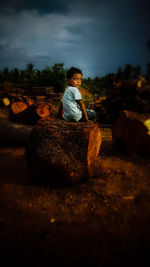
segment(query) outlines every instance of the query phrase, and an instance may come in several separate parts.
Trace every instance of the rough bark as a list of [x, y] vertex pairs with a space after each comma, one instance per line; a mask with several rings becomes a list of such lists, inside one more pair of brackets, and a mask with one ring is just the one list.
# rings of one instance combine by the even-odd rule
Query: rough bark
[[46, 183], [50, 185], [56, 185], [73, 184], [82, 180], [92, 175], [94, 163], [98, 155], [100, 147], [102, 141], [100, 128], [99, 128], [98, 124], [87, 123], [83, 122], [78, 123], [74, 122], [67, 122], [63, 120], [59, 119], [52, 119], [48, 118], [43, 120], [39, 120], [32, 132], [27, 145], [26, 152], [27, 159], [29, 160], [30, 166], [33, 176], [38, 181]]
[[112, 126], [112, 136], [113, 144], [119, 148], [119, 150], [126, 152], [131, 156], [135, 157], [138, 155], [150, 155], [150, 129], [148, 129], [150, 122], [150, 114], [142, 114], [125, 110], [121, 111], [118, 119]]
[[1, 146], [5, 145], [18, 146], [26, 146], [27, 141], [31, 133], [33, 127], [25, 125], [12, 122], [7, 118], [0, 118], [0, 144]]

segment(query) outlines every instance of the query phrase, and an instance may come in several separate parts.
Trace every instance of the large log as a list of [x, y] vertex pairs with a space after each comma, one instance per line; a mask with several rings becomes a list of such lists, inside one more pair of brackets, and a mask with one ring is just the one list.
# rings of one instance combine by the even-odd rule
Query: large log
[[31, 133], [33, 126], [29, 126], [22, 124], [20, 124], [12, 122], [7, 118], [3, 118], [5, 117], [1, 118], [0, 119], [0, 145], [3, 146], [9, 145], [14, 146], [26, 146], [27, 141]]
[[116, 122], [112, 125], [112, 136], [113, 144], [118, 147], [120, 151], [128, 152], [126, 153], [135, 158], [138, 155], [150, 155], [150, 114], [142, 114], [125, 110], [121, 111], [119, 117]]
[[97, 158], [102, 140], [101, 133], [100, 129], [98, 124], [89, 123], [83, 122], [78, 123], [74, 122], [67, 122], [63, 120], [59, 119], [52, 119], [48, 118], [39, 120], [37, 124], [34, 127], [28, 142], [26, 149], [26, 156], [29, 162], [30, 167], [34, 178], [41, 183], [52, 185], [58, 185], [73, 184], [82, 180], [93, 174], [93, 170], [94, 162]]
[[150, 85], [143, 85], [142, 87], [138, 87], [137, 85], [137, 81], [135, 80], [130, 80], [126, 81], [119, 81], [114, 84], [114, 87], [111, 92], [106, 98], [104, 101], [96, 101], [95, 104], [95, 109], [98, 115], [98, 119], [101, 124], [101, 120], [105, 121], [107, 124], [107, 122], [111, 122], [113, 123], [117, 120], [121, 110], [129, 110], [131, 111], [145, 114], [150, 113]]

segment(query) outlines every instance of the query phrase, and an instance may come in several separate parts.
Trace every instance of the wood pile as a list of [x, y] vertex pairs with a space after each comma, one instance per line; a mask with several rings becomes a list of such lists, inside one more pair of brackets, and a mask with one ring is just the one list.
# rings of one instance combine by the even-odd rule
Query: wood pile
[[150, 85], [145, 83], [143, 86], [138, 86], [139, 83], [135, 80], [130, 80], [128, 81], [120, 81], [115, 84], [111, 94], [109, 94], [105, 100], [97, 100], [95, 103], [95, 109], [98, 115], [99, 121], [101, 123], [111, 123], [115, 122], [118, 117], [121, 110], [128, 110], [140, 113], [147, 114], [145, 113], [150, 113]]
[[49, 95], [49, 94], [54, 92], [54, 87], [53, 86], [47, 87], [43, 86], [39, 87], [41, 86], [35, 86], [37, 87], [32, 87], [30, 91], [30, 94], [34, 96], [45, 96]]
[[74, 122], [67, 122], [63, 120], [56, 118], [54, 119], [48, 118], [39, 120], [37, 124], [34, 127], [28, 142], [26, 149], [26, 156], [28, 160], [31, 171], [36, 182], [52, 185], [54, 186], [75, 184], [87, 178], [93, 174], [93, 169], [94, 163], [97, 158], [102, 141], [101, 132], [98, 124], [87, 123], [83, 122], [78, 123]]
[[40, 95], [36, 96], [36, 102], [46, 101], [44, 100], [46, 100], [46, 96], [38, 96]]
[[119, 116], [115, 123], [112, 126], [112, 137], [113, 143], [121, 152], [125, 152], [129, 155], [133, 157], [135, 157], [138, 155], [150, 156], [150, 114], [143, 114], [135, 112], [124, 110], [125, 111], [121, 111]]
[[12, 104], [14, 102], [23, 102], [27, 104], [27, 105], [31, 105], [36, 102], [36, 103], [45, 102], [51, 102], [55, 103], [60, 101], [63, 95], [62, 93], [50, 93], [47, 95], [32, 95], [32, 91], [30, 96], [28, 95], [17, 94], [13, 92], [9, 93], [0, 93], [0, 107], [2, 107], [6, 106], [3, 100], [7, 98], [9, 103]]
[[52, 101], [53, 102], [57, 102], [61, 100], [63, 96], [63, 93], [49, 93], [49, 95], [47, 95], [47, 99]]
[[2, 93], [1, 91], [0, 98], [0, 107], [2, 107], [6, 106], [4, 102], [4, 98], [5, 99], [7, 98], [11, 105], [14, 102], [23, 102], [27, 104], [27, 105], [31, 105], [35, 102], [34, 99], [29, 96], [24, 95], [20, 94], [12, 93], [14, 92], [8, 93]]
[[48, 103], [43, 102], [36, 104], [31, 104], [27, 105], [26, 103], [22, 102], [14, 102], [11, 104], [10, 111], [10, 119], [15, 122], [30, 125], [34, 125], [40, 118], [47, 117], [49, 116], [53, 109], [53, 106]]

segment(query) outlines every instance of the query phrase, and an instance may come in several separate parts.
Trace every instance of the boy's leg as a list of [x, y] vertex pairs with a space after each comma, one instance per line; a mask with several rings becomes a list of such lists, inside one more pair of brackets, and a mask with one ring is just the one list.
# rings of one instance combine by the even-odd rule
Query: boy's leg
[[96, 122], [96, 112], [94, 110], [88, 109], [86, 108], [87, 115], [89, 120], [93, 120], [92, 121]]

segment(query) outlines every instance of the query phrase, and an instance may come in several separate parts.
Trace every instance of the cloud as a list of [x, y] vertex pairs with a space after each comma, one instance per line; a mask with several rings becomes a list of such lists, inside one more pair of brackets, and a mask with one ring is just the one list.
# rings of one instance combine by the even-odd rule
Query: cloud
[[[128, 0], [125, 2], [121, 0], [118, 4], [116, 0], [112, 1], [108, 0], [107, 3], [105, 1], [91, 0], [86, 1], [82, 0], [79, 2], [56, 0], [56, 2], [52, 1], [43, 1], [43, 5], [41, 8], [41, 1], [33, 1], [29, 4], [26, 0], [20, 1], [9, 0], [6, 7], [3, 3], [3, 10], [5, 7], [5, 12], [1, 14], [0, 19], [0, 68], [6, 66], [23, 68], [24, 65], [30, 62], [34, 63], [37, 68], [42, 68], [46, 65], [51, 65], [57, 62], [64, 62], [66, 67], [74, 65], [77, 67], [82, 68], [85, 75], [103, 75], [104, 73], [116, 71], [117, 67], [121, 66], [126, 63], [137, 64], [144, 64], [148, 58], [148, 54], [146, 44], [149, 35], [149, 14], [146, 10], [148, 6], [137, 0], [130, 3]], [[57, 6], [58, 3], [66, 4], [63, 6]], [[8, 7], [12, 9], [7, 13]]]
[[77, 39], [72, 33], [67, 30], [67, 25], [79, 24], [81, 23], [80, 19], [74, 22], [70, 17], [58, 14], [52, 14], [46, 15], [41, 17], [38, 13], [34, 12], [22, 12], [16, 17], [12, 14], [8, 16], [4, 15], [0, 17], [0, 30], [1, 34], [0, 43], [1, 50], [0, 54], [1, 62], [0, 61], [1, 66], [8, 63], [12, 66], [15, 65], [22, 65], [21, 62], [25, 62], [33, 60], [39, 65], [43, 64], [45, 59], [45, 63], [50, 65], [56, 62], [65, 61], [65, 57], [73, 50], [76, 45]]
[[69, 10], [68, 6], [69, 5], [65, 4], [65, 1], [59, 0], [37, 0], [29, 0], [31, 1], [25, 0], [6, 0], [8, 1], [3, 1], [1, 4], [1, 12], [16, 11], [16, 12], [25, 11], [35, 11], [39, 13], [40, 15], [47, 14], [55, 13], [62, 14], [67, 14]]

